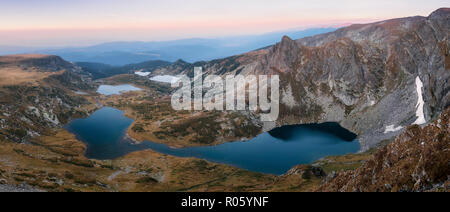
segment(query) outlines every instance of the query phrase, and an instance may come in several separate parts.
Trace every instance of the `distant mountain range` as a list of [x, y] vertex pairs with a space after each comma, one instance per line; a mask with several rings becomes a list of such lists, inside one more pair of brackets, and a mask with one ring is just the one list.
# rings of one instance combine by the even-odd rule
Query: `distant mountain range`
[[91, 74], [93, 79], [105, 78], [116, 75], [134, 72], [139, 70], [143, 70], [147, 72], [150, 72], [157, 68], [169, 66], [171, 63], [166, 61], [156, 60], [151, 60], [143, 62], [134, 64], [129, 64], [122, 66], [114, 66], [102, 63], [86, 62], [76, 62], [75, 65], [79, 66], [85, 71]]
[[336, 28], [314, 28], [298, 31], [289, 31], [269, 33], [261, 35], [254, 35], [230, 37], [211, 39], [189, 39], [155, 42], [114, 42], [85, 47], [77, 47], [53, 49], [47, 48], [23, 47], [5, 46], [0, 46], [0, 54], [11, 54], [34, 53], [57, 55], [68, 61], [75, 62], [83, 62], [102, 63], [114, 66], [119, 66], [153, 60], [160, 60], [172, 62], [181, 59], [188, 62], [205, 61], [222, 58], [247, 52], [271, 45], [279, 41], [282, 36], [286, 35], [294, 39], [297, 39], [329, 32], [336, 30]]

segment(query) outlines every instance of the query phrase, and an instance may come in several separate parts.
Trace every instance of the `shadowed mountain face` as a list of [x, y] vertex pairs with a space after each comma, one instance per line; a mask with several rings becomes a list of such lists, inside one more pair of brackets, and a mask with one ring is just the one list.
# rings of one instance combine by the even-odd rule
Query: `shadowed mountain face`
[[[417, 120], [418, 90], [422, 90], [424, 116], [426, 121], [436, 118], [450, 103], [450, 86], [448, 82], [450, 78], [450, 9], [444, 8], [434, 12], [428, 17], [411, 17], [384, 21], [370, 24], [354, 25], [325, 34], [294, 40], [286, 36], [278, 44], [259, 50], [223, 59], [192, 64], [184, 63], [155, 69], [154, 74], [176, 74], [183, 73], [192, 75], [193, 66], [202, 66], [206, 74], [279, 74], [281, 81], [281, 113], [276, 125], [327, 122], [338, 122], [346, 128], [358, 134], [363, 150], [367, 149], [385, 139], [389, 139]], [[392, 127], [400, 130], [397, 131], [386, 130]], [[418, 86], [417, 82], [423, 83], [423, 88]], [[266, 124], [268, 130], [273, 128]]]
[[354, 141], [354, 140], [358, 136], [342, 127], [337, 123], [329, 122], [325, 123], [319, 124], [312, 124], [298, 125], [300, 126], [295, 125], [291, 125], [278, 128], [272, 130], [268, 132], [270, 135], [276, 138], [287, 141], [291, 139], [294, 135], [296, 130], [294, 129], [301, 128], [306, 129], [310, 131], [316, 131], [321, 132], [335, 136], [342, 140], [350, 142]]

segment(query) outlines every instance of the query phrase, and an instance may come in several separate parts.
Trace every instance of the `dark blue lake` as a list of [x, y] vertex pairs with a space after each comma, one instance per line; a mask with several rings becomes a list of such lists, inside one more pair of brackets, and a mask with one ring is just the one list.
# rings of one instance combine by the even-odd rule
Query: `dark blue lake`
[[151, 149], [157, 152], [180, 157], [195, 157], [218, 163], [228, 164], [251, 171], [281, 175], [294, 166], [300, 164], [309, 164], [323, 157], [331, 155], [340, 155], [357, 152], [360, 147], [355, 135], [334, 123], [289, 126], [278, 128], [267, 133], [262, 134], [248, 141], [231, 142], [215, 146], [203, 147], [195, 147], [176, 149], [171, 148], [166, 145], [147, 141], [140, 144], [134, 144], [125, 136], [127, 128], [132, 124], [133, 120], [124, 116], [122, 111], [108, 107], [104, 107], [85, 119], [77, 119], [68, 124], [65, 128], [76, 135], [81, 140], [87, 144], [86, 157], [96, 159], [113, 159], [127, 154], [131, 152], [147, 149]]

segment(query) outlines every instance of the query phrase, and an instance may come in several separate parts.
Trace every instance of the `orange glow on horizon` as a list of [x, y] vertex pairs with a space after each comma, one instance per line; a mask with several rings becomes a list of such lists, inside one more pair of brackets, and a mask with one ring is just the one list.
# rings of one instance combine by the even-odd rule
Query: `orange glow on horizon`
[[426, 16], [434, 10], [446, 4], [448, 0], [428, 0], [426, 4], [415, 0], [400, 0], [396, 1], [386, 0], [371, 1], [355, 0], [323, 0], [319, 2], [311, 0], [286, 0], [282, 2], [274, 0], [233, 0], [221, 1], [199, 0], [182, 1], [178, 0], [134, 0], [130, 1], [116, 0], [67, 0], [63, 1], [51, 0], [0, 1], [0, 19], [5, 21], [0, 21], [0, 45], [72, 45], [119, 40], [124, 41], [140, 40], [146, 41], [179, 39], [197, 37], [217, 37], [269, 33], [269, 32], [320, 27], [338, 27], [356, 23], [367, 23], [394, 18], [418, 15]]

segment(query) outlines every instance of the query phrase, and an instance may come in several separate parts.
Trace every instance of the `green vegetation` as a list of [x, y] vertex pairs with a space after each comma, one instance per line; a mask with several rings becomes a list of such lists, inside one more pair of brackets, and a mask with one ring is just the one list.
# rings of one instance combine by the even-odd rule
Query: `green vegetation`
[[145, 132], [145, 131], [142, 124], [135, 124], [132, 128], [133, 131], [136, 132]]
[[8, 133], [16, 136], [20, 138], [23, 138], [27, 135], [27, 131], [26, 130], [19, 128], [15, 128], [17, 129], [7, 129], [7, 131]]
[[215, 141], [219, 131], [221, 131], [220, 124], [215, 121], [220, 115], [214, 112], [213, 114], [206, 116], [195, 117], [183, 120], [178, 123], [172, 123], [166, 122], [160, 127], [165, 130], [156, 132], [155, 131], [155, 135], [159, 137], [184, 137], [190, 134], [194, 133], [196, 135], [190, 139], [191, 142], [205, 144], [210, 144]]
[[137, 180], [136, 179], [136, 183], [148, 184], [151, 183], [157, 183], [159, 182], [155, 179], [151, 177], [150, 177], [146, 176], [148, 177], [143, 177]]
[[354, 170], [358, 168], [374, 154], [371, 152], [365, 152], [367, 153], [355, 154], [350, 154], [339, 156], [330, 156], [315, 162], [315, 163], [312, 165], [321, 167], [327, 174], [334, 172], [343, 171]]

